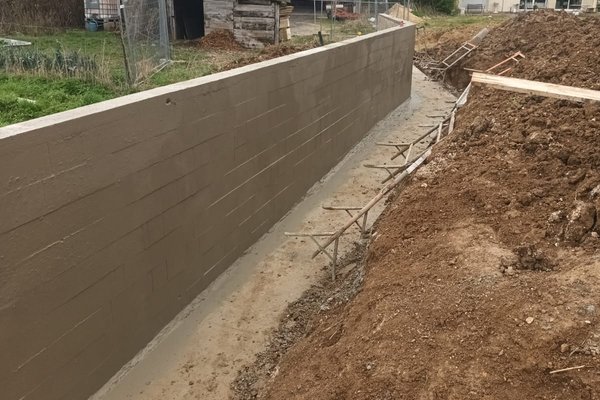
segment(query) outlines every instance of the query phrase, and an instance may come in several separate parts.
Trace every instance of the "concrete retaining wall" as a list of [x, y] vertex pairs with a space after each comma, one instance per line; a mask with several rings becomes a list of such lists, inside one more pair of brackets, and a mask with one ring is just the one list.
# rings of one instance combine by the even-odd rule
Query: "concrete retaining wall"
[[409, 97], [415, 29], [411, 26], [387, 30], [333, 45], [202, 78], [157, 89], [0, 129], [0, 370], [1, 399], [84, 399], [101, 385], [150, 340], [175, 315], [279, 219], [383, 117]]
[[379, 13], [381, 14], [378, 14], [377, 23], [377, 29], [378, 31], [387, 29], [395, 27], [402, 26], [403, 24], [407, 24], [407, 21], [403, 21], [402, 19], [399, 19], [383, 13]]

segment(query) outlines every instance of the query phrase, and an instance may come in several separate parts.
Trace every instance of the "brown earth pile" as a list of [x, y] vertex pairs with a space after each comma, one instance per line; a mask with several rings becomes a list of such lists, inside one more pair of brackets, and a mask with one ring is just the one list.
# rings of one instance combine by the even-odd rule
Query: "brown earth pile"
[[211, 60], [210, 64], [214, 66], [215, 71], [224, 71], [256, 63], [291, 54], [316, 47], [318, 44], [315, 40], [304, 42], [287, 42], [276, 45], [269, 45], [257, 51], [245, 48], [236, 42], [232, 32], [221, 30], [216, 30], [197, 41], [197, 45], [205, 51], [207, 55]]
[[[600, 18], [593, 16], [583, 18], [562, 12], [540, 11], [541, 12], [523, 14], [509, 20], [491, 31], [481, 44], [477, 51], [468, 56], [448, 72], [447, 81], [453, 86], [459, 89], [465, 88], [471, 79], [464, 67], [485, 70], [519, 51], [527, 57], [515, 67], [512, 75], [551, 83], [564, 84], [593, 89], [600, 89], [600, 80], [598, 76], [598, 65], [600, 65]], [[457, 45], [444, 47], [444, 53], [450, 54]]]
[[311, 42], [297, 43], [287, 42], [276, 45], [269, 45], [257, 52], [236, 59], [225, 65], [224, 64], [223, 70], [227, 70], [276, 58], [295, 53], [317, 47], [318, 43], [315, 41], [309, 41]]
[[198, 40], [198, 44], [200, 48], [208, 50], [223, 50], [236, 51], [243, 50], [243, 47], [236, 41], [232, 32], [227, 30], [215, 30]]
[[459, 47], [464, 42], [472, 38], [481, 30], [486, 27], [491, 28], [491, 26], [478, 24], [454, 28], [434, 29], [428, 29], [426, 26], [424, 30], [418, 31], [416, 39], [415, 49], [417, 57], [422, 57], [428, 60], [432, 60], [439, 61], [443, 59]]
[[[251, 397], [277, 399], [600, 399], [600, 241], [598, 237], [600, 200], [600, 104], [583, 104], [476, 88], [457, 117], [457, 129], [436, 148], [430, 161], [389, 204], [369, 247], [364, 286], [352, 301], [314, 318], [310, 333], [291, 347], [278, 366], [270, 368], [267, 387]], [[469, 60], [474, 66], [519, 49], [528, 55], [527, 62], [515, 69], [513, 76], [598, 88], [597, 46], [600, 35], [600, 23], [560, 14], [540, 13], [519, 17], [489, 35], [496, 52], [484, 47]], [[538, 27], [528, 46], [522, 41], [522, 31], [506, 30], [510, 24], [523, 30]], [[579, 34], [590, 40], [570, 38]], [[571, 366], [578, 369], [554, 372]]]

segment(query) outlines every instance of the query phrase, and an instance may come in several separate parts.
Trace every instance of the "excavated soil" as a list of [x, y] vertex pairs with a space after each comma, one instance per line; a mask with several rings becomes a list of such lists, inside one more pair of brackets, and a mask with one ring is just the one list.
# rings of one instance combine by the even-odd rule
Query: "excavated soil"
[[240, 51], [244, 49], [234, 38], [233, 32], [226, 30], [215, 30], [198, 40], [198, 46], [203, 49], [210, 50]]
[[333, 309], [339, 308], [348, 303], [356, 294], [362, 285], [364, 277], [365, 240], [354, 243], [354, 250], [346, 254], [338, 260], [338, 272], [336, 276], [336, 280], [326, 279], [307, 290], [302, 297], [288, 306], [285, 314], [281, 321], [266, 350], [257, 355], [257, 360], [253, 364], [245, 366], [239, 373], [232, 385], [234, 396], [237, 400], [252, 400], [264, 389], [269, 376], [276, 374], [282, 357], [297, 341], [313, 332], [316, 327], [317, 317], [321, 314], [325, 314]]
[[284, 42], [277, 45], [270, 45], [266, 46], [258, 52], [246, 55], [237, 59], [232, 61], [223, 67], [223, 70], [231, 69], [264, 61], [314, 48], [318, 46], [316, 40], [301, 43], [289, 42]]
[[[277, 364], [263, 370], [262, 383], [238, 395], [242, 398], [288, 399], [600, 399], [600, 244], [598, 214], [600, 203], [600, 104], [576, 103], [475, 87], [466, 106], [457, 113], [457, 129], [436, 147], [430, 160], [394, 197], [378, 222], [367, 252], [363, 286], [353, 299], [329, 310], [322, 310], [302, 319], [310, 327], [277, 357]], [[515, 51], [523, 51], [528, 58], [513, 70], [512, 76], [598, 89], [600, 24], [596, 19], [583, 19], [559, 13], [539, 12], [517, 17], [494, 30], [465, 64], [475, 67], [493, 64]]]
[[194, 45], [206, 51], [207, 57], [211, 59], [210, 65], [213, 65], [216, 71], [224, 71], [256, 63], [291, 54], [319, 46], [316, 40], [301, 42], [284, 42], [277, 45], [268, 45], [258, 51], [244, 48], [236, 41], [232, 32], [223, 30], [216, 30], [194, 42]]
[[[560, 84], [566, 84], [593, 89], [600, 89], [600, 80], [597, 73], [600, 62], [600, 19], [596, 16], [579, 17], [563, 12], [542, 11], [534, 13], [521, 14], [492, 29], [477, 50], [463, 59], [446, 74], [445, 81], [455, 88], [464, 89], [470, 81], [470, 73], [463, 68], [485, 70], [511, 56], [519, 50], [526, 58], [514, 67], [508, 75]], [[472, 38], [478, 29], [466, 27], [458, 30], [439, 33], [436, 45], [424, 48], [417, 55], [420, 59], [440, 61], [457, 49], [462, 43]]]
[[438, 61], [443, 59], [459, 47], [461, 44], [475, 36], [480, 30], [486, 27], [490, 27], [497, 24], [495, 20], [491, 20], [489, 24], [484, 25], [480, 24], [468, 25], [454, 28], [432, 29], [425, 28], [424, 30], [418, 31], [416, 39], [415, 49], [417, 57], [424, 57], [431, 61], [436, 60]]

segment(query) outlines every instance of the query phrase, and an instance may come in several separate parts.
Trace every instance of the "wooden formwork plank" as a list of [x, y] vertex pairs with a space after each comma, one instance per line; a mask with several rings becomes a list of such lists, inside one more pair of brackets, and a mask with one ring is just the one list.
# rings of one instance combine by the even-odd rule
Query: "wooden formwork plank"
[[472, 82], [486, 85], [497, 89], [527, 94], [561, 99], [579, 102], [583, 102], [587, 100], [596, 101], [600, 101], [600, 91], [548, 83], [508, 77], [499, 76], [476, 72], [474, 72], [472, 78]]

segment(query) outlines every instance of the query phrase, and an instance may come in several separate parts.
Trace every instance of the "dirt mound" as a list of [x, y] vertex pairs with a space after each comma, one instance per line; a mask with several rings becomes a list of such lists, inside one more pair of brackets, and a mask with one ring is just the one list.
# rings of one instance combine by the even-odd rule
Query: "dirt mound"
[[[466, 399], [555, 398], [592, 399], [600, 397], [600, 328], [597, 311], [600, 306], [600, 262], [596, 254], [600, 250], [595, 213], [599, 209], [600, 157], [595, 150], [600, 146], [600, 107], [478, 90], [459, 116], [457, 131], [436, 149], [433, 159], [389, 206], [371, 246], [364, 288], [350, 305], [328, 317], [288, 352], [263, 398], [272, 399]], [[580, 370], [551, 374], [553, 370], [584, 365]], [[334, 342], [329, 339], [332, 325], [339, 331]], [[569, 225], [580, 233], [572, 237], [567, 235]]]
[[[407, 11], [406, 8], [399, 3], [395, 3], [386, 13], [395, 18], [401, 19], [406, 16]], [[409, 15], [407, 16], [409, 21], [417, 24], [421, 24], [425, 21], [423, 19], [413, 14], [412, 10], [408, 10]]]
[[315, 320], [314, 316], [342, 306], [352, 299], [360, 288], [364, 278], [364, 268], [365, 242], [355, 243], [354, 250], [346, 254], [339, 259], [338, 279], [334, 282], [328, 279], [318, 285], [313, 286], [299, 299], [288, 306], [284, 317], [280, 323], [279, 329], [271, 339], [270, 344], [265, 351], [257, 355], [257, 361], [241, 370], [232, 386], [235, 400], [252, 400], [264, 389], [266, 382], [264, 378], [277, 373], [278, 365], [282, 357], [294, 343], [313, 332]]
[[470, 39], [474, 36], [482, 29], [480, 25], [463, 27], [459, 29], [455, 28], [449, 28], [433, 30], [426, 30], [418, 33], [417, 38], [416, 47], [417, 57], [425, 57], [429, 60], [434, 61], [439, 61], [443, 59], [459, 47], [466, 41]]
[[[600, 104], [583, 104], [474, 87], [467, 104], [458, 112], [456, 131], [436, 147], [431, 159], [390, 203], [379, 223], [369, 248], [363, 288], [350, 303], [312, 320], [310, 333], [291, 347], [269, 378], [268, 385], [252, 397], [274, 399], [600, 399], [600, 246], [598, 213], [600, 209]], [[600, 38], [600, 22], [557, 13], [540, 12], [518, 17], [493, 32], [467, 62], [472, 67], [493, 65], [514, 51], [523, 51], [529, 58], [514, 70], [513, 76], [598, 88], [600, 69], [597, 51]]]
[[227, 30], [216, 30], [201, 38], [198, 42], [199, 47], [203, 49], [210, 50], [223, 50], [236, 51], [243, 50], [243, 47], [236, 41], [232, 32]]
[[430, 60], [440, 61], [453, 52], [465, 42], [471, 39], [484, 28], [492, 29], [498, 27], [514, 16], [498, 15], [484, 17], [477, 17], [472, 23], [463, 25], [444, 27], [430, 26], [425, 25], [424, 29], [420, 30], [417, 34], [415, 50], [417, 58], [421, 57]]
[[253, 54], [233, 60], [229, 63], [223, 66], [222, 70], [226, 70], [252, 64], [287, 55], [306, 50], [319, 46], [315, 40], [310, 42], [302, 43], [290, 43], [288, 42], [277, 45], [270, 45]]
[[[447, 79], [454, 87], [465, 88], [470, 79], [469, 74], [464, 67], [485, 70], [519, 51], [527, 57], [514, 70], [512, 74], [523, 78], [600, 90], [600, 81], [597, 74], [600, 61], [600, 19], [596, 17], [579, 17], [563, 12], [541, 11], [539, 12], [522, 14], [509, 20], [489, 33], [477, 50], [448, 72]], [[447, 47], [444, 52], [453, 52], [453, 47]]]

